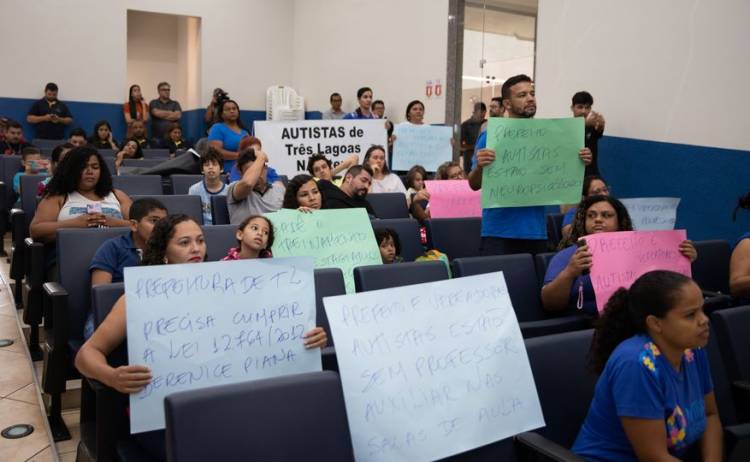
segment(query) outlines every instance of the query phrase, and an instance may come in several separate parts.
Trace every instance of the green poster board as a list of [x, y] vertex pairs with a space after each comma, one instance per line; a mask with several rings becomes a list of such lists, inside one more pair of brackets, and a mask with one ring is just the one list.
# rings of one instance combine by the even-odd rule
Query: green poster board
[[584, 170], [584, 165], [579, 156], [579, 152], [584, 146], [584, 118], [549, 119], [489, 118], [487, 132], [487, 147], [496, 151], [496, 161], [483, 169], [482, 182], [482, 208], [534, 206], [576, 203], [580, 201]]
[[347, 293], [354, 293], [353, 268], [358, 266], [382, 264], [380, 253], [369, 218], [364, 208], [355, 209], [320, 210], [310, 213], [305, 213], [295, 210], [284, 209], [266, 215], [273, 223], [275, 236], [272, 250], [274, 257], [309, 256], [315, 258], [315, 268], [327, 268], [334, 267], [342, 269]]

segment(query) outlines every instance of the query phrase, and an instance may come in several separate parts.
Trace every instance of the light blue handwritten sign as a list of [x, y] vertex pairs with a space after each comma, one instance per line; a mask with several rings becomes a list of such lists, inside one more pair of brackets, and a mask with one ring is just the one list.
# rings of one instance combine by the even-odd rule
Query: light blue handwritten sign
[[627, 209], [631, 219], [635, 231], [650, 231], [673, 230], [675, 227], [677, 211], [680, 202], [680, 198], [665, 197], [656, 197], [652, 198], [638, 198], [620, 199]]
[[303, 213], [296, 210], [285, 209], [265, 215], [273, 222], [275, 237], [272, 249], [274, 256], [310, 256], [315, 258], [315, 268], [341, 268], [347, 293], [354, 292], [353, 268], [358, 266], [382, 264], [380, 253], [368, 215], [364, 208], [320, 210], [309, 213]]
[[440, 164], [452, 160], [452, 146], [450, 142], [452, 138], [452, 128], [443, 126], [417, 125], [402, 122], [394, 127], [394, 133], [396, 137], [393, 150], [393, 170], [408, 171], [413, 165], [421, 165], [428, 171], [432, 172], [436, 171]]
[[524, 344], [502, 273], [498, 272], [450, 280], [326, 298], [324, 304], [334, 337], [356, 461], [426, 461], [444, 458], [545, 425]]
[[308, 350], [303, 347], [303, 334], [315, 327], [315, 296], [312, 258], [281, 258], [190, 264], [163, 266], [130, 267], [125, 269], [125, 290], [127, 309], [127, 343], [130, 364], [148, 365], [152, 373], [152, 381], [144, 390], [130, 396], [131, 434], [165, 428], [163, 399], [174, 392], [304, 372], [321, 371], [320, 349]]

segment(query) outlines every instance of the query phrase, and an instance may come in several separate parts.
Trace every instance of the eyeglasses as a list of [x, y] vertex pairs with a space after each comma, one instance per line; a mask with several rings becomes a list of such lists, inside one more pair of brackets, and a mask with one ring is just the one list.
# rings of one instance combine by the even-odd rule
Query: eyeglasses
[[589, 211], [586, 215], [586, 219], [594, 220], [600, 217], [603, 219], [611, 219], [616, 217], [616, 213], [612, 212], [606, 211], [600, 213], [595, 211]]
[[160, 88], [159, 91], [164, 91], [168, 92], [172, 90], [169, 88]]

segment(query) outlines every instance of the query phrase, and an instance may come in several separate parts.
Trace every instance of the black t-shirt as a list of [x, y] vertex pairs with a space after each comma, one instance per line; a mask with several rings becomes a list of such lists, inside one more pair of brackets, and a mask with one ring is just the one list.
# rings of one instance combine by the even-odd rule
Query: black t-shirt
[[585, 167], [585, 175], [599, 175], [598, 160], [598, 141], [603, 135], [603, 130], [598, 131], [591, 127], [587, 126], [585, 129], [585, 147], [589, 148], [592, 154], [592, 160], [590, 164]]
[[7, 141], [0, 141], [0, 155], [21, 155], [21, 151], [26, 147], [31, 145], [21, 140], [18, 144], [12, 144]]
[[473, 119], [468, 119], [461, 124], [461, 139], [472, 151], [480, 132], [481, 127], [485, 120], [480, 121], [476, 121]]
[[358, 197], [350, 197], [338, 187], [329, 181], [325, 180], [318, 180], [318, 188], [323, 197], [323, 209], [330, 209], [361, 208], [366, 208], [368, 214], [372, 216], [376, 215], [366, 198]]
[[[56, 100], [50, 104], [45, 98], [36, 101], [29, 110], [28, 115], [39, 116], [43, 116], [49, 114], [55, 114], [60, 117], [73, 117], [67, 106], [63, 102]], [[64, 138], [66, 126], [62, 123], [44, 122], [35, 124], [35, 137], [41, 139], [47, 139], [60, 140]]]

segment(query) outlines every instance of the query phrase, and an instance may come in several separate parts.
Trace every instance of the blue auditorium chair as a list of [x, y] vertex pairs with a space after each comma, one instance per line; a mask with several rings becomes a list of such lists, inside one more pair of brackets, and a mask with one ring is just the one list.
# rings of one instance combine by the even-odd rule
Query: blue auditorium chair
[[58, 229], [57, 234], [57, 261], [59, 269], [59, 282], [48, 282], [43, 285], [44, 294], [43, 299], [45, 340], [42, 346], [45, 353], [42, 381], [42, 388], [51, 398], [48, 417], [55, 441], [70, 439], [70, 435], [61, 415], [61, 395], [66, 389], [66, 381], [80, 377], [73, 365], [75, 355], [83, 343], [83, 334], [84, 324], [91, 305], [90, 298], [91, 293], [89, 268], [91, 260], [102, 243], [109, 239], [130, 232], [129, 228], [92, 228], [90, 229]]
[[238, 246], [236, 235], [237, 226], [232, 225], [205, 225], [202, 227], [207, 249], [206, 261], [219, 261], [226, 256], [230, 248]]
[[475, 217], [470, 218], [450, 218], [432, 219], [426, 220], [425, 225], [427, 230], [428, 248], [435, 249], [446, 254], [450, 260], [457, 258], [479, 256], [481, 240], [481, 218]]
[[560, 213], [556, 213], [552, 214], [546, 214], [546, 225], [548, 237], [548, 244], [550, 248], [556, 248], [560, 241], [562, 237], [562, 225], [564, 214]]
[[299, 460], [354, 461], [353, 451], [340, 379], [336, 372], [322, 371], [213, 387], [175, 393], [165, 398], [167, 457], [172, 462], [193, 462], [215, 460], [289, 461]]
[[548, 252], [544, 253], [539, 253], [534, 256], [535, 260], [535, 264], [539, 285], [541, 288], [544, 284], [544, 278], [548, 267], [550, 262], [557, 252]]
[[211, 201], [212, 219], [214, 225], [221, 225], [230, 223], [230, 217], [229, 215], [226, 196], [211, 196]]
[[112, 181], [113, 187], [123, 191], [129, 196], [140, 195], [162, 195], [163, 193], [161, 176], [157, 175], [121, 175], [119, 176], [113, 176]]
[[189, 195], [162, 195], [148, 194], [146, 195], [134, 195], [130, 197], [134, 201], [139, 198], [148, 197], [158, 200], [166, 206], [169, 214], [184, 214], [189, 216], [195, 220], [198, 224], [203, 224], [203, 212], [201, 200], [199, 196]]
[[401, 246], [401, 257], [407, 262], [413, 261], [418, 257], [424, 254], [425, 250], [420, 239], [419, 223], [415, 220], [411, 218], [396, 218], [392, 219], [377, 219], [370, 221], [374, 230], [388, 228], [395, 230], [398, 235]]
[[[521, 460], [584, 460], [569, 451], [587, 414], [590, 403], [593, 398], [597, 376], [587, 368], [587, 357], [592, 339], [593, 329], [532, 338], [525, 340], [526, 349], [545, 420], [545, 427], [516, 436]], [[549, 458], [533, 458], [541, 455]]]
[[533, 258], [530, 254], [513, 254], [492, 256], [462, 258], [453, 260], [452, 264], [454, 277], [461, 277], [502, 271], [508, 288], [510, 298], [524, 338], [527, 338], [590, 328], [590, 323], [586, 318], [576, 313], [567, 312], [562, 315], [554, 317], [544, 311], [541, 303], [539, 286]]
[[372, 193], [367, 195], [367, 200], [371, 205], [376, 217], [382, 219], [405, 218], [409, 218], [409, 212], [407, 206], [405, 194], [399, 193]]
[[363, 292], [388, 288], [445, 280], [449, 278], [447, 267], [442, 261], [427, 261], [425, 262], [410, 262], [406, 263], [373, 265], [357, 267], [353, 270], [356, 292]]

